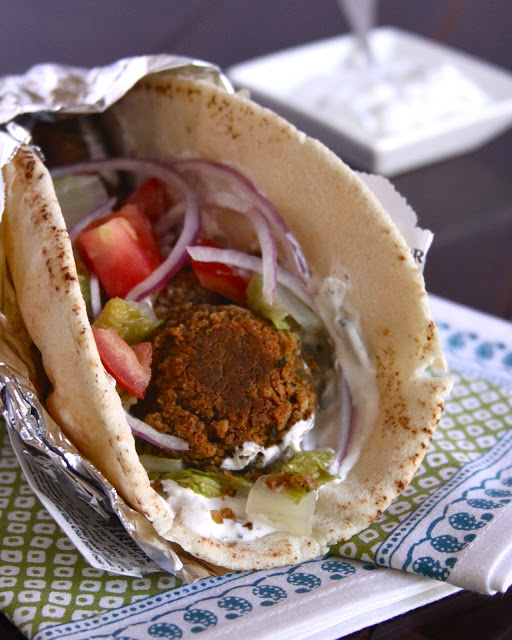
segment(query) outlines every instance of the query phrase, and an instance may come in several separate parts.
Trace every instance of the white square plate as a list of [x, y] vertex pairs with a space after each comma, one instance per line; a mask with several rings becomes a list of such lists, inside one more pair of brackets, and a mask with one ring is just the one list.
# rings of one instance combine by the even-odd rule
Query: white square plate
[[226, 71], [235, 87], [248, 89], [254, 99], [278, 112], [308, 134], [321, 140], [348, 163], [360, 168], [384, 175], [393, 175], [475, 149], [506, 130], [512, 123], [512, 73], [440, 44], [394, 28], [382, 27], [372, 31], [371, 38], [373, 50], [391, 52], [398, 59], [414, 59], [426, 61], [432, 65], [448, 63], [487, 94], [489, 100], [478, 106], [402, 132], [378, 136], [371, 133], [359, 123], [340, 113], [335, 121], [301, 98], [300, 88], [319, 75], [339, 74], [340, 63], [354, 47], [354, 36], [348, 35], [307, 44], [235, 65]]

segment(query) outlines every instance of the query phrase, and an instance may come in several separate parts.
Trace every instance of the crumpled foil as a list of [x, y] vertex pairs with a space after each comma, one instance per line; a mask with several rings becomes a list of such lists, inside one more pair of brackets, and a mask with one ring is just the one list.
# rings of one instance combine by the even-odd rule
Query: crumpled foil
[[184, 57], [165, 55], [131, 57], [119, 60], [108, 66], [86, 69], [49, 63], [39, 64], [32, 67], [23, 75], [11, 75], [0, 78], [0, 124], [5, 124], [23, 115], [41, 112], [57, 112], [79, 114], [89, 114], [102, 112], [123, 96], [137, 81], [150, 74], [175, 69], [191, 74], [199, 75], [232, 92], [231, 84], [216, 66], [209, 63]]
[[[41, 405], [34, 381], [42, 377], [19, 311], [15, 293], [6, 268], [3, 249], [0, 245], [0, 408], [7, 426], [11, 442], [27, 479], [33, 490], [92, 566], [125, 575], [135, 575], [164, 570], [189, 583], [205, 577], [220, 575], [224, 570], [199, 561], [158, 535], [149, 521], [128, 506], [104, 477], [76, 449]], [[21, 144], [30, 142], [30, 135], [24, 125], [26, 119], [37, 113], [89, 114], [102, 112], [123, 96], [139, 80], [148, 74], [175, 69], [213, 83], [231, 93], [233, 89], [218, 67], [205, 62], [177, 56], [157, 55], [122, 59], [108, 66], [86, 69], [50, 64], [36, 65], [22, 75], [7, 76], [0, 79], [0, 169], [8, 162]], [[0, 175], [2, 206], [3, 212], [4, 185]]]

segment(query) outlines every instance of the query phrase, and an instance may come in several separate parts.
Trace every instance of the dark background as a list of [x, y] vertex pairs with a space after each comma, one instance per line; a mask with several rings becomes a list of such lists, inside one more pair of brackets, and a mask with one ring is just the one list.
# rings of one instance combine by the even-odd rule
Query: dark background
[[[198, 57], [226, 66], [249, 58], [313, 40], [337, 35], [349, 29], [334, 0], [31, 0], [1, 0], [0, 5], [0, 23], [3, 27], [0, 48], [0, 74], [19, 73], [34, 63], [48, 61], [90, 66], [108, 63], [119, 57], [151, 53], [170, 52]], [[379, 24], [396, 26], [443, 41], [497, 64], [508, 66], [512, 63], [512, 39], [510, 34], [511, 0], [381, 0], [379, 6]]]
[[[153, 53], [177, 53], [214, 62], [223, 67], [291, 46], [344, 33], [349, 29], [333, 0], [67, 0], [0, 0], [0, 75], [21, 73], [35, 63], [49, 61], [84, 66], [103, 65], [125, 56]], [[417, 212], [422, 226], [432, 229], [436, 235], [425, 272], [428, 291], [499, 316], [512, 319], [512, 131], [508, 131], [477, 151], [394, 177], [392, 181]], [[512, 71], [512, 0], [380, 0], [378, 24], [399, 27], [439, 41]], [[462, 593], [402, 617], [355, 634], [352, 638], [379, 640], [399, 638], [430, 639], [512, 638], [512, 594], [490, 597]], [[15, 637], [3, 628], [0, 617], [0, 638]]]

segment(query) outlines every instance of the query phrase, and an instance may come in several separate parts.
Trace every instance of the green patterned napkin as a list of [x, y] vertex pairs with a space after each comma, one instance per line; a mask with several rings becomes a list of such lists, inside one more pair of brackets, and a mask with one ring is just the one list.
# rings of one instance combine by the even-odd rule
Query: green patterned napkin
[[[455, 385], [450, 398], [446, 405], [443, 418], [424, 459], [413, 481], [382, 515], [367, 529], [346, 543], [337, 545], [336, 550], [339, 554], [363, 560], [375, 561], [383, 565], [395, 566], [387, 561], [391, 549], [401, 537], [397, 532], [414, 511], [421, 515], [426, 499], [436, 494], [442, 494], [441, 489], [467, 464], [478, 459], [496, 445], [512, 426], [512, 388], [495, 385], [489, 381], [470, 377], [452, 370]], [[469, 532], [479, 528], [480, 523], [484, 524], [494, 517], [492, 511], [507, 505], [512, 495], [506, 482], [502, 491], [488, 492], [489, 497], [502, 499], [494, 502], [490, 500], [482, 502], [483, 513], [471, 514], [459, 518], [458, 529]], [[446, 579], [448, 572], [436, 563], [417, 567], [417, 572], [435, 578]], [[449, 551], [458, 551], [463, 542], [451, 542], [447, 536], [444, 546]], [[441, 549], [443, 545], [440, 540], [437, 546]]]

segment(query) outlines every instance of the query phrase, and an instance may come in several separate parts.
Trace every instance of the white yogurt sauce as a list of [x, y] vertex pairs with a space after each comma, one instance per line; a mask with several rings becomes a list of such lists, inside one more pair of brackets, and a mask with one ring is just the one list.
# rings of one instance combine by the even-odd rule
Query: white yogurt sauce
[[338, 71], [328, 75], [319, 75], [300, 85], [293, 93], [294, 98], [334, 123], [346, 124], [347, 119], [373, 136], [384, 137], [419, 129], [477, 108], [491, 100], [487, 93], [454, 65], [449, 63], [433, 64], [426, 61], [391, 59], [382, 66], [372, 67], [350, 58]]
[[[370, 435], [378, 413], [379, 396], [376, 384], [376, 372], [375, 365], [367, 352], [357, 319], [344, 304], [344, 300], [347, 287], [346, 283], [335, 277], [329, 277], [322, 282], [315, 300], [316, 307], [324, 322], [332, 342], [336, 358], [336, 375], [344, 375], [348, 384], [353, 405], [351, 422], [352, 426], [347, 448], [341, 464], [332, 466], [330, 472], [344, 479], [359, 458], [362, 449]], [[331, 402], [321, 428], [315, 430], [316, 447], [335, 449], [339, 449], [340, 434], [337, 422], [342, 419], [341, 413], [347, 408]], [[334, 395], [338, 380], [333, 376], [329, 382], [327, 391]]]
[[[207, 498], [171, 480], [161, 480], [162, 488], [167, 502], [174, 514], [179, 515], [185, 527], [204, 538], [214, 538], [225, 542], [234, 541], [240, 541], [249, 542], [281, 529], [263, 515], [248, 517], [246, 511], [247, 496], [248, 492], [238, 489], [234, 497], [226, 496], [215, 498]], [[227, 508], [231, 509], [237, 520], [226, 518], [220, 523], [213, 521], [211, 510], [219, 511]]]
[[221, 468], [227, 470], [242, 470], [250, 464], [254, 464], [257, 468], [262, 468], [277, 460], [284, 452], [289, 451], [293, 454], [301, 450], [300, 446], [305, 434], [311, 430], [314, 425], [315, 418], [314, 413], [308, 420], [301, 420], [294, 424], [285, 435], [281, 443], [265, 448], [252, 441], [245, 442], [243, 446], [237, 449], [232, 457], [226, 458], [221, 465]]

